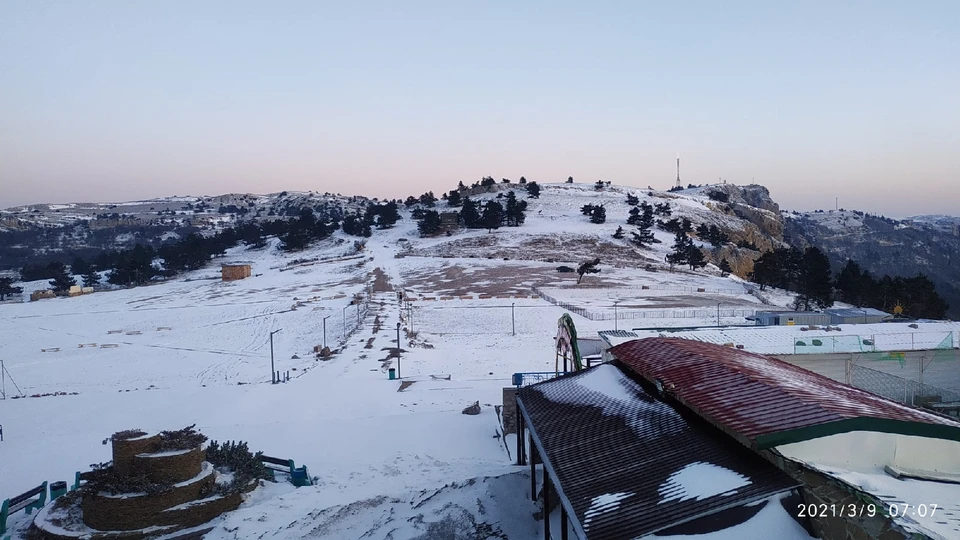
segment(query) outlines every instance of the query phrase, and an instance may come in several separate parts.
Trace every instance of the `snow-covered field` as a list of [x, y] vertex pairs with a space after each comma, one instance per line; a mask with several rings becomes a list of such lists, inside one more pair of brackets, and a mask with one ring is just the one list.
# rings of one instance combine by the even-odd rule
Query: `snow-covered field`
[[[361, 255], [353, 254], [353, 238], [334, 237], [298, 254], [282, 254], [273, 243], [263, 250], [231, 249], [223, 261], [251, 263], [252, 278], [224, 284], [216, 266], [150, 286], [20, 304], [0, 304], [0, 357], [11, 377], [4, 381], [8, 398], [21, 392], [29, 397], [0, 401], [4, 440], [0, 445], [0, 497], [12, 496], [45, 481], [72, 480], [75, 472], [110, 459], [110, 448], [100, 442], [115, 431], [136, 428], [152, 431], [195, 425], [213, 440], [247, 440], [251, 448], [306, 464], [318, 485], [295, 489], [278, 485], [259, 490], [236, 512], [226, 517], [210, 538], [288, 537], [353, 538], [367, 535], [406, 538], [461, 526], [523, 540], [542, 534], [527, 493], [529, 478], [514, 466], [512, 437], [502, 438], [495, 408], [514, 371], [552, 371], [557, 320], [567, 310], [538, 297], [478, 299], [478, 295], [532, 295], [531, 287], [547, 288], [567, 301], [602, 311], [618, 300], [629, 311], [674, 309], [761, 308], [737, 278], [703, 274], [647, 272], [621, 258], [574, 289], [575, 276], [556, 273], [556, 264], [537, 251], [522, 260], [488, 259], [489, 245], [512, 247], [515, 253], [548, 241], [557, 228], [604, 243], [627, 215], [622, 193], [593, 192], [583, 186], [569, 186], [586, 197], [609, 198], [608, 224], [591, 225], [572, 207], [583, 203], [545, 189], [540, 201], [531, 201], [527, 224], [517, 230], [473, 231], [436, 239], [418, 240], [414, 222], [406, 218], [393, 230], [377, 231]], [[613, 322], [573, 316], [582, 337], [613, 327]], [[409, 308], [397, 300], [397, 289], [414, 296], [472, 295], [470, 300], [417, 300]], [[657, 318], [656, 325], [683, 326], [714, 323], [713, 317]], [[292, 375], [289, 383], [270, 385], [270, 332], [274, 331], [274, 369]], [[335, 353], [328, 359], [317, 359], [313, 348], [324, 343], [324, 317], [327, 343]], [[558, 260], [578, 260], [572, 249], [545, 251]], [[646, 258], [661, 261], [669, 243], [666, 237]], [[467, 417], [460, 411], [477, 400], [482, 414]], [[19, 512], [10, 521], [21, 531], [29, 519]], [[702, 204], [684, 201], [690, 212], [709, 213]], [[403, 382], [388, 379], [387, 368], [399, 368]], [[319, 262], [288, 268], [292, 260], [313, 258]], [[393, 357], [400, 322], [401, 359]], [[29, 283], [26, 294], [45, 284]]]

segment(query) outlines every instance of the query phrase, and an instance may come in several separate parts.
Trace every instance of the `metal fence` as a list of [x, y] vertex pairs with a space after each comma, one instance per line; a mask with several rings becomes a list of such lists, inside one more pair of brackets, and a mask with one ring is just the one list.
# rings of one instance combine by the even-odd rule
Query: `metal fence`
[[793, 354], [869, 353], [880, 353], [890, 351], [925, 350], [953, 350], [956, 346], [956, 339], [952, 331], [945, 332], [922, 332], [877, 334], [868, 336], [862, 335], [808, 336], [797, 337], [793, 338]]
[[[710, 288], [676, 285], [646, 284], [641, 285], [623, 285], [583, 287], [579, 285], [562, 285], [550, 286], [553, 288], [566, 290], [591, 289], [619, 289], [642, 290], [659, 290], [679, 292], [698, 293], [725, 294], [731, 294], [735, 295], [744, 294], [749, 294], [746, 288], [735, 289], [719, 288]], [[536, 292], [539, 288], [533, 287]]]
[[494, 335], [498, 334], [519, 335], [556, 333], [555, 325], [543, 325], [543, 318], [524, 316], [524, 312], [535, 309], [549, 309], [550, 306], [511, 305], [459, 306], [431, 306], [408, 304], [403, 308], [412, 332], [445, 335]]
[[932, 402], [955, 402], [960, 401], [960, 393], [947, 389], [876, 370], [860, 365], [853, 364], [850, 369], [850, 385], [868, 391], [894, 401], [913, 406], [921, 406], [925, 403]]
[[666, 310], [635, 309], [614, 307], [608, 308], [603, 311], [592, 311], [568, 302], [562, 301], [533, 286], [532, 291], [545, 301], [593, 321], [622, 320], [651, 319], [680, 318], [699, 318], [703, 319], [724, 318], [743, 318], [755, 315], [758, 310], [749, 308], [741, 309], [724, 309], [698, 308]]

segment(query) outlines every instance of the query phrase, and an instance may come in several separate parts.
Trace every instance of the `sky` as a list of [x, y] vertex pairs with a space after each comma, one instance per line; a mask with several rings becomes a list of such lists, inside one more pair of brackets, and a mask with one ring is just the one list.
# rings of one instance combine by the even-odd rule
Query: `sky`
[[895, 217], [933, 213], [960, 214], [960, 2], [950, 1], [693, 1], [407, 2], [85, 1], [0, 0], [0, 207], [43, 202], [103, 202], [176, 195], [214, 195], [239, 192], [318, 191], [392, 198], [450, 189], [488, 177], [557, 182], [572, 176], [578, 181], [667, 188], [674, 184], [679, 153], [682, 183], [763, 183], [783, 209], [854, 208]]

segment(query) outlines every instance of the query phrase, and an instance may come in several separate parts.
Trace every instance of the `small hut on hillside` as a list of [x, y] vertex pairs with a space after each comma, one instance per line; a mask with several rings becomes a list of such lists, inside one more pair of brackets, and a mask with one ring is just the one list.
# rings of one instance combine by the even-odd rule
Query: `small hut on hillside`
[[248, 264], [224, 264], [221, 269], [222, 275], [222, 281], [232, 281], [247, 278], [251, 276], [251, 266]]

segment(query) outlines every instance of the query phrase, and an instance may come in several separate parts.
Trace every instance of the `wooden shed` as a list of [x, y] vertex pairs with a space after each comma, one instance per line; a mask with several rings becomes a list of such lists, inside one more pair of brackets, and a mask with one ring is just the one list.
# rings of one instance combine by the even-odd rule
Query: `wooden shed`
[[222, 265], [222, 281], [232, 281], [247, 278], [251, 276], [251, 266], [248, 264], [232, 264], [226, 265]]
[[56, 296], [55, 292], [48, 289], [38, 290], [31, 293], [30, 298], [31, 301], [35, 301], [43, 299], [51, 298], [55, 298]]

